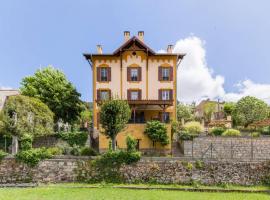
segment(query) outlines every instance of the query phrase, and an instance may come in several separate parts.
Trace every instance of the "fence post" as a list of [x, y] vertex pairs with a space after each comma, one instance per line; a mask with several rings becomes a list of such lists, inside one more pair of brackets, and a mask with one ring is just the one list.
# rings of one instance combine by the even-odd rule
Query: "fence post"
[[193, 157], [193, 139], [192, 141], [192, 159]]
[[253, 138], [251, 136], [251, 160], [253, 160], [253, 155], [254, 157], [253, 152]]
[[231, 159], [233, 159], [233, 152], [232, 148], [233, 150], [232, 141], [231, 139], [231, 153], [230, 151], [231, 155], [231, 157], [230, 155]]
[[212, 160], [212, 155], [213, 143], [211, 141], [211, 152], [210, 156], [211, 154], [211, 158]]

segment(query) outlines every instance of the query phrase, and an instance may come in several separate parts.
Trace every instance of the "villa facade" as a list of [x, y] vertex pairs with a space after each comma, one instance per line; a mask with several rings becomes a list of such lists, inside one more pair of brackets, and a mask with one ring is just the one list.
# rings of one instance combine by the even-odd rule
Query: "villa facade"
[[130, 37], [130, 32], [124, 31], [124, 43], [111, 54], [103, 54], [101, 45], [97, 45], [97, 53], [93, 54], [83, 54], [91, 65], [93, 74], [93, 119], [94, 133], [98, 136], [100, 153], [107, 150], [109, 142], [105, 135], [100, 133], [101, 126], [99, 119], [100, 103], [104, 100], [110, 98], [117, 98], [127, 100], [132, 111], [130, 120], [125, 130], [118, 134], [117, 139], [117, 148], [126, 148], [125, 139], [128, 134], [132, 135], [138, 142], [137, 149], [143, 152], [159, 151], [167, 153], [171, 151], [171, 144], [164, 147], [154, 143], [150, 140], [144, 132], [146, 122], [150, 120], [159, 120], [167, 124], [167, 134], [171, 139], [171, 131], [170, 122], [176, 119], [177, 89], [177, 69], [184, 55], [182, 54], [176, 54], [172, 52], [173, 46], [168, 44], [167, 53], [157, 53], [147, 46], [144, 41], [144, 32], [140, 31], [137, 36]]

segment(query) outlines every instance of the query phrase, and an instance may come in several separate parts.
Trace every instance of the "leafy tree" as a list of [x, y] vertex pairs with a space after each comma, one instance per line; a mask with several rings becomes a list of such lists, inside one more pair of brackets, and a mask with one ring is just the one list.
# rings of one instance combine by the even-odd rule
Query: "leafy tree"
[[127, 101], [126, 101], [115, 99], [107, 101], [106, 101], [102, 104], [100, 112], [100, 121], [102, 125], [103, 131], [103, 133], [111, 139], [112, 143], [112, 150], [116, 150], [116, 137], [118, 133], [124, 129], [126, 124], [130, 118], [131, 114], [131, 111]]
[[206, 122], [210, 122], [211, 120], [212, 115], [215, 111], [216, 104], [213, 102], [207, 102], [204, 106], [203, 108], [204, 118]]
[[182, 103], [179, 103], [177, 106], [177, 120], [180, 121], [183, 119], [186, 121], [189, 121], [193, 119], [192, 110], [191, 111], [191, 106], [186, 105]]
[[235, 103], [231, 102], [226, 102], [224, 105], [224, 113], [227, 115], [225, 116], [229, 116], [233, 114], [232, 113], [235, 107]]
[[72, 84], [67, 79], [64, 73], [50, 66], [42, 69], [37, 70], [33, 76], [26, 77], [22, 80], [20, 89], [22, 94], [27, 96], [34, 97], [39, 99], [46, 104], [47, 104], [50, 109], [54, 112], [55, 116], [55, 121], [61, 119], [65, 122], [72, 123], [78, 119], [82, 110], [82, 104], [80, 100], [80, 95]]
[[159, 142], [160, 144], [164, 146], [168, 144], [169, 144], [169, 139], [167, 133], [167, 129], [165, 124], [160, 122], [156, 120], [152, 120], [154, 121], [149, 121], [147, 122], [145, 132], [151, 140], [155, 142]]
[[42, 102], [38, 99], [33, 98], [25, 96], [20, 95], [18, 96], [12, 96], [8, 98], [5, 105], [3, 109], [2, 133], [7, 134], [13, 135], [21, 137], [26, 133], [34, 137], [52, 134], [53, 132], [53, 112], [49, 109], [47, 105]]
[[267, 104], [263, 101], [254, 97], [250, 96], [246, 96], [241, 99], [236, 103], [235, 108], [233, 111], [233, 117], [238, 125], [240, 125], [246, 127], [250, 124], [256, 121], [262, 120], [267, 118], [268, 113], [267, 108], [268, 108]]

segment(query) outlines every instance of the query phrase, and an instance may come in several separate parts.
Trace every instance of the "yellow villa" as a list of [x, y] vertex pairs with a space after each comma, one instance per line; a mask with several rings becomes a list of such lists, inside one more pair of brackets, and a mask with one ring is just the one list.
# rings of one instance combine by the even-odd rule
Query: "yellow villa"
[[111, 54], [106, 54], [102, 53], [102, 46], [97, 44], [97, 53], [84, 55], [92, 67], [93, 75], [93, 118], [94, 134], [98, 136], [99, 146], [99, 151], [104, 153], [108, 148], [109, 140], [100, 131], [101, 126], [99, 119], [100, 102], [108, 98], [113, 97], [127, 100], [130, 106], [132, 113], [130, 120], [125, 129], [116, 137], [117, 148], [126, 148], [125, 139], [128, 134], [132, 135], [138, 142], [137, 149], [145, 153], [149, 153], [155, 151], [165, 154], [171, 153], [171, 143], [164, 147], [151, 141], [144, 132], [146, 122], [150, 120], [159, 120], [167, 124], [167, 134], [171, 140], [171, 129], [170, 122], [176, 119], [177, 89], [177, 69], [184, 55], [182, 54], [176, 54], [172, 52], [173, 46], [168, 44], [167, 53], [157, 53], [147, 46], [144, 42], [144, 31], [139, 31], [137, 36], [130, 37], [130, 31], [124, 31], [124, 43]]

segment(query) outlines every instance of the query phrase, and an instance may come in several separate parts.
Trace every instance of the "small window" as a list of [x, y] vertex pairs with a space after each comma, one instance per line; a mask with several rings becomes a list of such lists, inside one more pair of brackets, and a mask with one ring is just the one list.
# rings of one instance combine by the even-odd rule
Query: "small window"
[[162, 93], [162, 100], [170, 100], [170, 91], [168, 90], [163, 90]]
[[137, 68], [133, 68], [130, 70], [131, 76], [131, 81], [138, 81], [138, 69]]
[[130, 96], [132, 101], [133, 100], [138, 100], [138, 95], [139, 97], [138, 91], [131, 91]]
[[170, 122], [170, 114], [168, 112], [164, 112], [162, 115], [162, 118], [163, 122], [168, 123]]
[[107, 91], [103, 90], [105, 91], [100, 91], [100, 98], [101, 100], [105, 100], [109, 99], [109, 91]]
[[169, 81], [169, 76], [170, 72], [169, 68], [162, 68], [162, 80], [165, 81]]
[[108, 68], [101, 68], [101, 81], [108, 81]]

